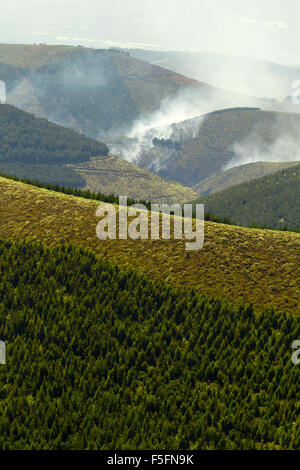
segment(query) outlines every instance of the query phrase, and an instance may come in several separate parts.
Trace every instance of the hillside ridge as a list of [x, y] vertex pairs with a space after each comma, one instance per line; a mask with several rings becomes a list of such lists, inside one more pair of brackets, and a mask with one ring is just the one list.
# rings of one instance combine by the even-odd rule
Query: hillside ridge
[[243, 228], [209, 222], [205, 222], [205, 245], [201, 251], [186, 253], [184, 240], [112, 240], [100, 241], [96, 236], [96, 226], [99, 220], [95, 215], [99, 202], [53, 192], [0, 178], [0, 238], [18, 240], [38, 240], [50, 246], [67, 243], [88, 248], [101, 256], [117, 263], [121, 266], [130, 266], [154, 279], [162, 279], [176, 285], [195, 289], [210, 296], [216, 296], [237, 303], [253, 303], [256, 309], [268, 307], [299, 314], [300, 276], [300, 234]]
[[197, 199], [206, 205], [207, 210], [212, 212], [214, 215], [223, 217], [228, 216], [237, 223], [246, 226], [256, 225], [277, 228], [281, 228], [286, 227], [292, 229], [300, 229], [300, 163], [272, 174], [248, 181], [222, 190], [222, 191]]

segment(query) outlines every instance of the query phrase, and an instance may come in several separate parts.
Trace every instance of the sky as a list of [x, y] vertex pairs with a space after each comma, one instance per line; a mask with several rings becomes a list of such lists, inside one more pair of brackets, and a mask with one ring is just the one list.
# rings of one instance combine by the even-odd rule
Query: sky
[[300, 15], [300, 0], [212, 0], [63, 0], [0, 0], [0, 42], [9, 43], [22, 43], [31, 44], [35, 43], [83, 45], [96, 48], [117, 47], [136, 47], [158, 50], [207, 51], [259, 58], [289, 65], [300, 65], [300, 30], [298, 26]]

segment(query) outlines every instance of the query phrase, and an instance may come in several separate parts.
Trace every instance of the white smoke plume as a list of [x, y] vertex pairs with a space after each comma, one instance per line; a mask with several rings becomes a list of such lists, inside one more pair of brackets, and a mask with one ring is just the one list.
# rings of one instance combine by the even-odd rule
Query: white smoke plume
[[294, 122], [290, 119], [285, 123], [279, 119], [272, 124], [268, 130], [262, 131], [257, 127], [253, 130], [243, 142], [235, 143], [232, 148], [234, 155], [232, 159], [224, 168], [224, 170], [251, 163], [262, 162], [278, 163], [283, 162], [295, 162], [300, 161], [300, 120], [295, 118]]
[[235, 154], [234, 158], [228, 163], [224, 169], [225, 170], [242, 165], [259, 162], [293, 162], [300, 161], [300, 138], [297, 142], [292, 136], [282, 135], [264, 151], [256, 147], [254, 143], [249, 142], [244, 144], [237, 143], [232, 147]]
[[174, 98], [166, 98], [162, 101], [159, 109], [153, 113], [143, 116], [134, 122], [132, 128], [125, 138], [110, 143], [110, 147], [112, 152], [131, 162], [138, 162], [140, 155], [154, 146], [152, 142], [154, 138], [163, 139], [181, 140], [194, 137], [201, 127], [202, 118], [198, 118], [190, 125], [186, 125], [184, 121], [199, 117], [203, 113], [204, 109], [195, 100], [191, 99], [191, 93], [183, 92], [178, 95]]
[[[143, 154], [148, 153], [154, 146], [153, 139], [163, 139], [181, 143], [185, 141], [196, 137], [199, 131], [207, 113], [217, 110], [239, 106], [258, 106], [259, 99], [249, 96], [241, 96], [217, 90], [215, 94], [210, 93], [197, 89], [189, 89], [178, 93], [175, 97], [162, 99], [160, 107], [157, 111], [142, 117], [135, 121], [130, 131], [123, 137], [115, 139], [108, 143], [112, 153], [128, 161], [139, 164], [140, 159]], [[152, 159], [148, 169], [155, 171], [159, 171], [172, 156], [172, 151], [165, 148], [160, 158], [157, 154], [155, 155], [156, 161]]]

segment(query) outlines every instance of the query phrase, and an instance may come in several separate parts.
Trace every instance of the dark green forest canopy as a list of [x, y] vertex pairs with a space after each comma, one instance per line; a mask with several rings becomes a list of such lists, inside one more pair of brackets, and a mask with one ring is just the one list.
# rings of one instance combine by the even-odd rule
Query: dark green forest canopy
[[276, 173], [231, 187], [217, 193], [212, 194], [206, 197], [200, 198], [198, 202], [204, 203], [207, 211], [211, 212], [217, 217], [229, 217], [238, 224], [245, 226], [251, 226], [255, 225], [261, 227], [282, 228], [287, 227], [291, 229], [300, 228], [300, 164]]
[[41, 164], [45, 163], [50, 164], [55, 164], [74, 163], [89, 160], [90, 157], [97, 156], [103, 156], [108, 154], [108, 148], [105, 144], [86, 137], [74, 131], [52, 123], [45, 119], [37, 118], [30, 114], [9, 105], [0, 104], [0, 163], [7, 163], [18, 162], [24, 164]]
[[7, 366], [0, 366], [0, 449], [202, 449], [261, 448], [300, 449], [299, 410], [299, 368], [291, 362], [291, 343], [300, 337], [299, 319], [271, 311], [255, 314], [250, 306], [235, 306], [160, 282], [153, 282], [131, 270], [121, 269], [85, 250], [66, 247], [47, 248], [29, 243], [0, 242], [0, 337], [7, 344]]
[[18, 180], [35, 182], [37, 184], [47, 186], [55, 186], [60, 185], [65, 187], [78, 188], [85, 186], [85, 179], [72, 168], [66, 165], [54, 164], [24, 164], [19, 162], [3, 163], [0, 162], [0, 175], [2, 176], [5, 174], [7, 178]]

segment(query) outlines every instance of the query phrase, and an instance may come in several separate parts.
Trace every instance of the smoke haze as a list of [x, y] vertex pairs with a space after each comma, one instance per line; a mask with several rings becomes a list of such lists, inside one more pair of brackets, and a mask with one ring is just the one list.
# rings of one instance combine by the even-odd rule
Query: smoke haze
[[[134, 163], [138, 164], [142, 156], [154, 147], [153, 139], [159, 139], [170, 140], [181, 143], [196, 137], [207, 114], [216, 110], [241, 106], [251, 106], [255, 107], [261, 104], [261, 100], [250, 96], [227, 93], [217, 89], [209, 93], [195, 89], [189, 89], [178, 93], [175, 97], [170, 97], [163, 100], [158, 110], [145, 116], [142, 116], [134, 122], [132, 127], [126, 136], [110, 141], [109, 146], [112, 153]], [[152, 160], [149, 166], [154, 171], [158, 171], [162, 169], [164, 165], [172, 156], [173, 152], [165, 148], [161, 156], [152, 156], [157, 160]]]
[[279, 118], [270, 126], [269, 130], [265, 136], [258, 126], [254, 127], [250, 133], [244, 141], [235, 143], [232, 148], [234, 155], [233, 159], [223, 168], [225, 170], [250, 163], [263, 162], [300, 162], [300, 127], [299, 118], [293, 122], [290, 118], [285, 124]]
[[286, 135], [280, 135], [278, 139], [265, 150], [261, 150], [256, 146], [254, 142], [249, 141], [245, 143], [236, 143], [232, 149], [235, 155], [233, 159], [223, 168], [225, 170], [250, 163], [263, 162], [293, 162], [300, 161], [300, 137], [299, 139]]
[[298, 26], [300, 11], [299, 2], [292, 0], [261, 0], [257, 2], [234, 0], [173, 0], [128, 0], [125, 5], [124, 0], [114, 0], [110, 2], [100, 2], [96, 0], [86, 0], [84, 3], [78, 0], [25, 0], [11, 0], [7, 2], [0, 0], [1, 11], [0, 24], [2, 41], [14, 43], [38, 43], [83, 45], [97, 47], [140, 47], [157, 50], [167, 50], [196, 51], [203, 50], [258, 58], [288, 64], [300, 64], [299, 47], [300, 32]]

